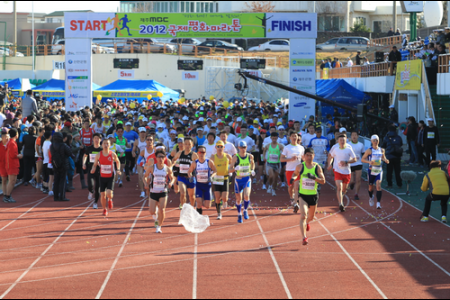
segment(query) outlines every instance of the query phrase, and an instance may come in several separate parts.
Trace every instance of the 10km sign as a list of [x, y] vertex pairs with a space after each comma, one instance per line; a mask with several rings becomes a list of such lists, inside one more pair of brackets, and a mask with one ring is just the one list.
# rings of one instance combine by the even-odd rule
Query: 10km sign
[[182, 80], [186, 80], [195, 81], [199, 80], [199, 72], [182, 72]]

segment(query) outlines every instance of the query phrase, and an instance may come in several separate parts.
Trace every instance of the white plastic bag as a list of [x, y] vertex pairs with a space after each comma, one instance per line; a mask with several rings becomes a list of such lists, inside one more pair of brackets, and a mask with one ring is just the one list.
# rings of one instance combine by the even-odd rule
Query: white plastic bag
[[183, 225], [185, 229], [189, 232], [194, 233], [201, 233], [205, 231], [210, 225], [209, 217], [201, 215], [189, 204], [185, 203], [182, 208], [180, 216], [179, 225]]

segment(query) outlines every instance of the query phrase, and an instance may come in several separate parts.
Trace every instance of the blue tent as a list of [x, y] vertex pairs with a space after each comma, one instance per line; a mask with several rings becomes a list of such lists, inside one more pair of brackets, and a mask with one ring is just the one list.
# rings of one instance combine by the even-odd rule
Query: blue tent
[[[65, 80], [62, 80], [52, 79], [48, 81], [39, 86], [32, 88], [33, 91], [37, 91], [41, 93], [41, 97], [62, 98], [66, 97], [65, 96]], [[92, 90], [94, 91], [100, 88], [102, 87], [94, 83], [92, 83]]]
[[[329, 100], [344, 104], [348, 106], [356, 108], [358, 104], [365, 103], [372, 98], [363, 92], [355, 88], [342, 79], [331, 79], [329, 80], [316, 80], [316, 95]], [[322, 115], [324, 116], [328, 113], [333, 114], [333, 107], [325, 103], [321, 103], [322, 109]]]
[[[153, 80], [117, 80], [117, 81], [98, 89], [95, 94], [101, 94], [103, 98], [102, 102], [109, 98], [125, 98], [136, 99], [140, 102], [147, 98], [142, 94], [150, 92], [155, 92], [160, 91], [164, 95], [161, 100], [165, 101], [169, 101], [171, 99], [174, 101], [178, 101], [179, 97], [179, 93]], [[154, 96], [154, 97], [151, 99], [160, 100]]]

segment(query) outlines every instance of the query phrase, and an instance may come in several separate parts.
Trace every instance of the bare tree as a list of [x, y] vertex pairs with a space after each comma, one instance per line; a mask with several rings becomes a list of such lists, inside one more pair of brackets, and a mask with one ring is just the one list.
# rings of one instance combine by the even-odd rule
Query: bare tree
[[252, 1], [250, 2], [245, 2], [244, 4], [246, 8], [245, 11], [252, 12], [274, 12], [275, 6], [272, 1]]

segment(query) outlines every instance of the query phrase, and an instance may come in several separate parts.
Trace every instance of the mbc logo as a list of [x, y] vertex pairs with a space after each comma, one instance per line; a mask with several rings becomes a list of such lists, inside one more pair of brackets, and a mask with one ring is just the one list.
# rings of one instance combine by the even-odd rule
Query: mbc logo
[[76, 99], [78, 98], [78, 94], [70, 94], [70, 97]]

